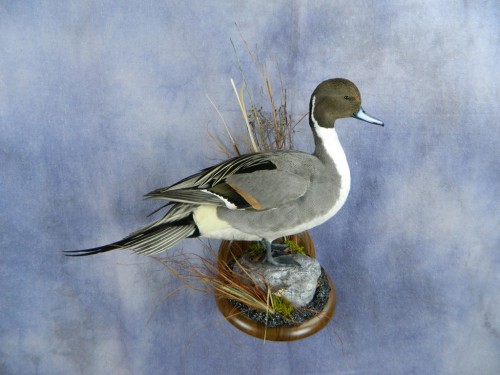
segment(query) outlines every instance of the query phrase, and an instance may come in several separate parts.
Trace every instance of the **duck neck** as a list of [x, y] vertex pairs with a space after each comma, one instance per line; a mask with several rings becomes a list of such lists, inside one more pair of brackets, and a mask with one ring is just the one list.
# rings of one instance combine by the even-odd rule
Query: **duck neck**
[[337, 176], [339, 184], [338, 187], [338, 203], [339, 207], [334, 210], [338, 210], [345, 201], [350, 189], [351, 179], [349, 166], [343, 149], [339, 141], [337, 133], [334, 128], [324, 128], [319, 126], [313, 129], [316, 148], [314, 154], [323, 164], [332, 175]]
[[350, 189], [350, 172], [345, 153], [340, 143], [340, 142], [336, 131], [332, 123], [332, 127], [324, 127], [320, 126], [314, 115], [315, 111], [315, 98], [313, 95], [310, 105], [310, 114], [309, 118], [310, 126], [314, 136], [315, 146], [314, 155], [326, 165], [329, 166], [334, 174], [338, 174], [341, 178], [342, 188], [347, 191]]
[[334, 123], [331, 124], [331, 127], [326, 127], [320, 126], [318, 120], [315, 116], [316, 110], [316, 97], [313, 95], [310, 102], [309, 123], [314, 136], [315, 146], [315, 150], [314, 155], [316, 156], [325, 163], [332, 162], [345, 159], [345, 154], [339, 141], [338, 136], [334, 127]]
[[318, 126], [312, 128], [314, 136], [315, 148], [314, 155], [320, 159], [324, 163], [334, 163], [343, 162], [346, 158], [344, 151], [341, 145], [335, 128], [325, 128]]

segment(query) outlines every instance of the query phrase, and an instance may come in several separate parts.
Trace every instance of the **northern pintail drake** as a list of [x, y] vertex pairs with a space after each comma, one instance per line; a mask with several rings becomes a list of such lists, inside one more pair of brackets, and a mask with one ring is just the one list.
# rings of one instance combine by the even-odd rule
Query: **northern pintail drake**
[[334, 216], [344, 204], [349, 193], [351, 180], [348, 163], [334, 127], [336, 119], [352, 117], [374, 124], [383, 126], [383, 122], [368, 115], [361, 107], [361, 97], [356, 85], [345, 79], [338, 78], [327, 80], [318, 85], [311, 96], [309, 110], [309, 123], [314, 137], [315, 149], [313, 154], [295, 151], [260, 152], [242, 155], [205, 169], [170, 186], [152, 191], [146, 197], [168, 201], [169, 211], [160, 219], [133, 233], [121, 240], [104, 246], [84, 250], [66, 251], [67, 255], [82, 256], [95, 254], [117, 249], [129, 249], [139, 254], [153, 255], [173, 247], [185, 238], [202, 236], [208, 238], [228, 240], [262, 241], [267, 249], [266, 258], [269, 263], [277, 265], [294, 263], [285, 257], [273, 255], [274, 240], [315, 227]]

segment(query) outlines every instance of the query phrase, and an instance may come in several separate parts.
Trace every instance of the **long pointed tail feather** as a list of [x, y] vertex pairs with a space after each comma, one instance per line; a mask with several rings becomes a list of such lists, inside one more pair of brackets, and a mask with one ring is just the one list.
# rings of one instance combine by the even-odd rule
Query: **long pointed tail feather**
[[81, 250], [64, 251], [65, 255], [70, 256], [83, 256], [92, 255], [118, 249], [129, 249], [138, 254], [151, 255], [159, 253], [169, 249], [187, 237], [193, 237], [198, 235], [198, 231], [197, 226], [193, 223], [180, 224], [174, 223], [165, 223], [150, 227], [144, 230], [140, 230], [121, 240], [105, 246]]
[[171, 209], [166, 213], [164, 217], [132, 233], [123, 239], [119, 241], [106, 245], [89, 249], [64, 251], [65, 255], [70, 256], [85, 256], [92, 255], [118, 249], [129, 249], [138, 254], [150, 255], [162, 252], [174, 246], [185, 238], [190, 237], [194, 237], [199, 235], [198, 229], [194, 221], [192, 216], [194, 205], [175, 203], [170, 203], [167, 205], [172, 205]]

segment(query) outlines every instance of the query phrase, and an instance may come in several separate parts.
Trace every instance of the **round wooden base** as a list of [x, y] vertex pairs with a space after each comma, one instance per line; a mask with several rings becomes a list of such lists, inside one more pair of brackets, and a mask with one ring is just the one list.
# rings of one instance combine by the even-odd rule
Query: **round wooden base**
[[[328, 301], [322, 311], [312, 318], [299, 325], [291, 327], [286, 326], [271, 328], [250, 319], [237, 310], [233, 304], [224, 298], [216, 297], [217, 306], [226, 319], [234, 326], [240, 330], [250, 335], [261, 339], [273, 341], [289, 341], [301, 339], [312, 335], [326, 326], [333, 315], [336, 301], [336, 297], [334, 285], [328, 275], [326, 275], [330, 288], [330, 292]], [[244, 252], [248, 250], [252, 243], [243, 241], [223, 241], [219, 249], [218, 258], [219, 262], [228, 262], [234, 257], [239, 258]], [[290, 237], [292, 241], [303, 247], [307, 255], [315, 258], [315, 250], [313, 241], [307, 231]]]

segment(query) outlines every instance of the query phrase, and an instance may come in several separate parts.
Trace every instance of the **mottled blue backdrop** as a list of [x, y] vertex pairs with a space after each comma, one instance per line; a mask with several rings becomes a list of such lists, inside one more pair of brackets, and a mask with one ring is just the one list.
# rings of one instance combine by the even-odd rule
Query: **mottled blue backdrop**
[[[500, 259], [499, 4], [495, 1], [239, 1], [4, 1], [0, 2], [0, 204], [0, 374], [198, 374], [205, 373], [284, 374], [500, 374]], [[189, 290], [153, 260], [121, 251], [75, 260], [63, 256], [61, 250], [95, 246], [116, 240], [149, 221], [145, 215], [157, 205], [141, 199], [144, 193], [172, 183], [222, 158], [208, 137], [208, 132], [223, 134], [222, 126], [206, 95], [210, 96], [231, 126], [241, 130], [242, 119], [228, 79], [242, 83], [237, 61], [239, 57], [257, 100], [263, 100], [257, 86], [260, 81], [237, 29], [268, 68], [278, 91], [281, 78], [287, 90], [289, 108], [296, 119], [307, 112], [310, 93], [322, 79], [344, 77], [358, 83], [367, 112], [385, 121], [385, 129], [347, 119], [336, 124], [351, 167], [352, 189], [346, 205], [334, 219], [311, 231], [320, 261], [337, 286], [338, 304], [334, 320], [322, 332], [299, 342], [284, 343], [264, 342], [238, 332], [221, 317], [211, 296]], [[313, 146], [306, 120], [302, 122], [296, 135], [297, 148], [310, 152]], [[203, 253], [203, 242], [187, 240], [180, 247], [188, 253]]]

